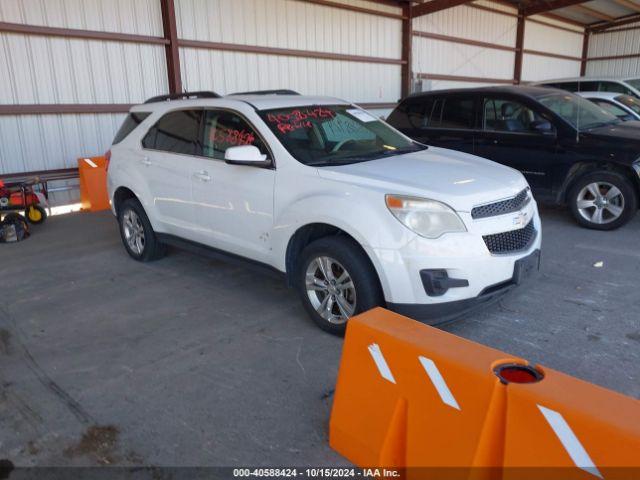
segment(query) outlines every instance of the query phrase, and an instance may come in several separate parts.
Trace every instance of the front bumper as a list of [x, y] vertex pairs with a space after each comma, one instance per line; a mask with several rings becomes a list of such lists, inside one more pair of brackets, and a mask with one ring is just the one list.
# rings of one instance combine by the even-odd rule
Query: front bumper
[[[394, 248], [371, 248], [368, 252], [373, 260], [380, 277], [386, 301], [388, 305], [432, 305], [474, 300], [487, 298], [487, 293], [496, 286], [506, 284], [513, 278], [515, 263], [541, 248], [542, 229], [536, 203], [531, 201], [525, 208], [515, 213], [482, 219], [472, 219], [470, 214], [459, 214], [467, 227], [467, 232], [444, 235], [438, 239], [427, 239], [417, 235], [401, 246]], [[517, 224], [523, 220], [525, 225], [532, 222], [536, 232], [535, 238], [524, 249], [503, 253], [491, 253], [484, 238], [495, 234], [520, 230], [524, 225]], [[434, 296], [427, 293], [420, 273], [425, 270], [444, 270], [449, 278], [465, 281], [464, 285], [448, 289], [445, 293]]]
[[509, 292], [521, 284], [540, 269], [541, 251], [538, 249], [515, 263], [513, 277], [502, 283], [487, 287], [476, 297], [455, 301], [426, 304], [412, 304], [388, 303], [387, 307], [391, 310], [402, 315], [433, 325], [446, 323], [477, 309], [494, 303], [502, 298]]

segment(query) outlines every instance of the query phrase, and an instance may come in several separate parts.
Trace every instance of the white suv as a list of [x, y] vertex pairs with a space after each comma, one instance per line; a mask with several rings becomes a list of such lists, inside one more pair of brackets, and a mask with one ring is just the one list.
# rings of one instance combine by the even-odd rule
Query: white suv
[[162, 256], [166, 244], [194, 246], [199, 250], [221, 252], [262, 264], [285, 274], [289, 285], [299, 290], [305, 309], [322, 329], [341, 334], [350, 316], [380, 305], [432, 324], [450, 319], [472, 307], [500, 296], [539, 268], [541, 229], [537, 208], [524, 177], [516, 170], [467, 154], [418, 144], [352, 103], [334, 98], [302, 96], [277, 92], [219, 96], [210, 92], [158, 97], [131, 109], [109, 152], [108, 191], [126, 251], [136, 260], [148, 261]]

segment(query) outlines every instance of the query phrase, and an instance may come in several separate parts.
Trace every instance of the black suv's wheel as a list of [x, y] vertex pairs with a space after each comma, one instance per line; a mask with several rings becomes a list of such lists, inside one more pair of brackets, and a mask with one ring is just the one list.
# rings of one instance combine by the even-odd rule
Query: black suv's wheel
[[638, 210], [638, 198], [633, 184], [624, 176], [616, 172], [606, 171], [598, 171], [586, 175], [578, 180], [571, 189], [568, 196], [569, 204], [573, 214], [579, 224], [588, 228], [600, 230], [610, 230], [618, 228], [628, 222]]
[[145, 262], [155, 260], [163, 256], [165, 252], [164, 245], [159, 242], [144, 210], [138, 199], [127, 199], [119, 209], [118, 217], [121, 237], [126, 250], [131, 257], [138, 261]]
[[336, 236], [322, 238], [310, 244], [304, 249], [298, 262], [295, 277], [295, 284], [306, 310], [319, 327], [328, 332], [339, 335], [344, 333], [348, 319], [354, 315], [385, 303], [377, 275], [366, 255], [354, 241], [343, 237]]

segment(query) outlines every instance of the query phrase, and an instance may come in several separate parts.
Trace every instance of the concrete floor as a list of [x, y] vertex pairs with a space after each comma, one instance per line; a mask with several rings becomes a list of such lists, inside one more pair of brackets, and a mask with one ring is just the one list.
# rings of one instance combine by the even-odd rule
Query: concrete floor
[[[130, 260], [121, 245], [115, 221], [108, 213], [70, 215], [52, 218], [24, 243], [0, 246], [0, 457], [19, 465], [283, 465], [331, 465], [347, 463], [327, 446], [327, 428], [342, 340], [321, 332], [307, 318], [295, 294], [276, 279], [247, 269], [177, 251], [157, 263], [141, 264]], [[565, 210], [544, 209], [544, 271], [533, 281], [494, 306], [445, 327], [449, 331], [635, 397], [640, 397], [640, 249], [640, 215], [620, 231], [607, 233], [578, 229]], [[602, 269], [593, 265], [603, 260]]]

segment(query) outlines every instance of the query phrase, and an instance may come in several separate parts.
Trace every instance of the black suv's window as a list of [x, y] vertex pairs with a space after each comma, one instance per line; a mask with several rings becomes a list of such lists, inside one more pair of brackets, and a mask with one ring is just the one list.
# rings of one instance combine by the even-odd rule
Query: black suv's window
[[143, 140], [143, 146], [146, 148], [180, 154], [195, 155], [199, 154], [200, 148], [199, 142], [200, 124], [202, 116], [202, 110], [181, 110], [167, 113], [151, 128]]
[[[401, 130], [414, 128], [417, 129], [428, 127], [434, 102], [433, 97], [421, 98], [417, 98], [408, 100], [399, 105], [397, 109], [392, 112], [388, 119], [388, 123]], [[438, 112], [438, 123], [440, 119]]]
[[203, 150], [203, 155], [211, 158], [220, 159], [224, 159], [225, 153], [228, 148], [236, 146], [251, 145], [255, 146], [264, 154], [269, 154], [262, 141], [253, 128], [249, 123], [237, 114], [227, 111], [209, 110], [205, 112], [204, 127]]
[[484, 130], [504, 132], [521, 133], [537, 133], [533, 127], [536, 123], [546, 121], [540, 115], [525, 105], [510, 99], [488, 98], [484, 100], [483, 113], [483, 126]]
[[619, 119], [599, 107], [588, 100], [579, 96], [562, 94], [551, 93], [538, 98], [538, 102], [571, 124], [576, 129], [581, 130], [619, 123]]
[[148, 112], [132, 112], [127, 115], [124, 121], [117, 133], [113, 141], [113, 145], [117, 144], [124, 140], [131, 132], [147, 118], [151, 114]]
[[438, 106], [436, 101], [430, 120], [429, 126], [451, 129], [470, 129], [474, 127], [474, 99], [469, 97], [444, 97], [444, 106], [441, 106], [442, 110], [439, 124], [436, 123]]

